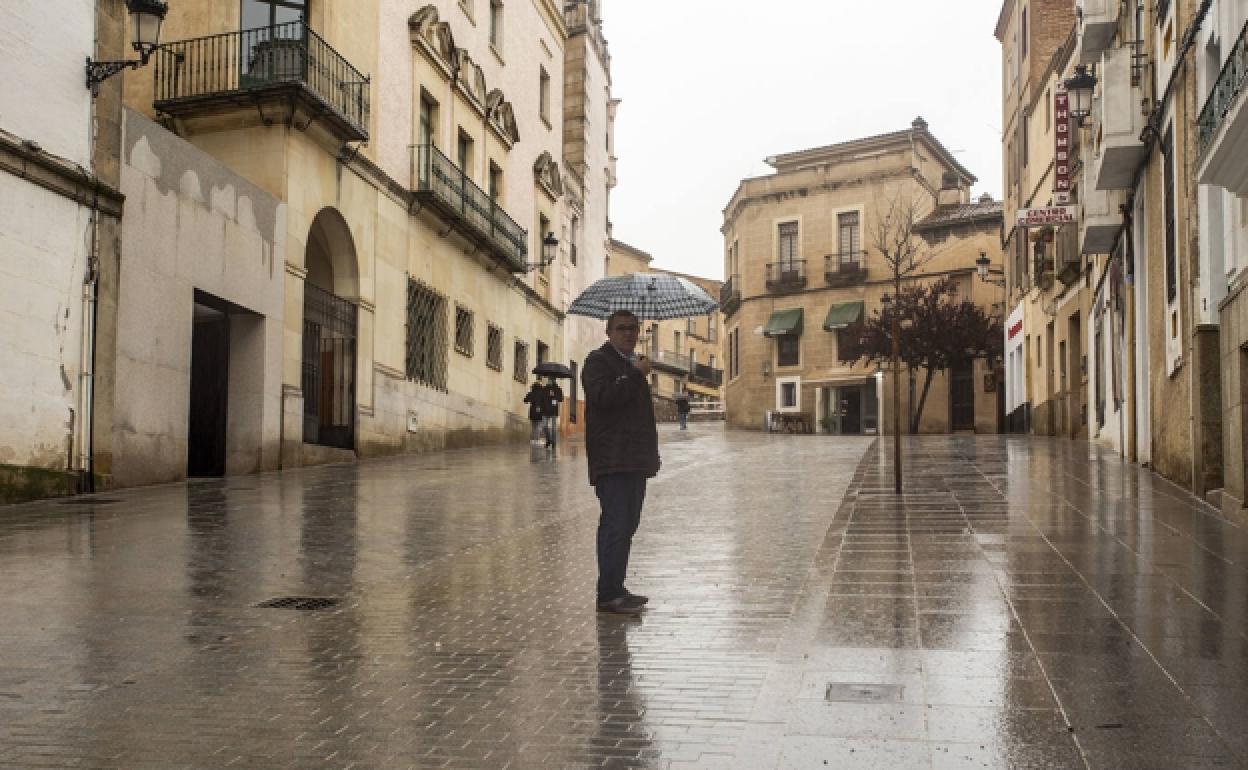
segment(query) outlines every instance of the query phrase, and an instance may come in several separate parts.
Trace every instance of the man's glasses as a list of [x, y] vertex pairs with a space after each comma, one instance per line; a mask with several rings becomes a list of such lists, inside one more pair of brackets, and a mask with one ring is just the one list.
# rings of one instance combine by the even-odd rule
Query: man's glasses
[[638, 324], [617, 324], [614, 328], [618, 331], [622, 331], [635, 332], [639, 331], [640, 327]]

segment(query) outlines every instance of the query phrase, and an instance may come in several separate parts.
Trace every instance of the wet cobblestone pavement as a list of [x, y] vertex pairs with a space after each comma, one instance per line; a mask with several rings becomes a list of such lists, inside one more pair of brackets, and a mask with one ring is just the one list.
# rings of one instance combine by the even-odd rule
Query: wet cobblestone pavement
[[[654, 598], [641, 620], [593, 611], [595, 503], [578, 446], [570, 443], [555, 460], [513, 445], [110, 493], [95, 501], [46, 502], [0, 509], [0, 767], [934, 768], [1248, 768], [1248, 537], [1243, 529], [1152, 474], [1076, 442], [995, 437], [927, 437], [907, 443], [907, 494], [899, 501], [891, 492], [890, 446], [869, 439], [763, 435], [695, 423], [687, 433], [662, 430], [664, 470], [650, 488], [631, 568], [630, 589]], [[337, 599], [321, 610], [261, 608], [265, 600], [293, 596]]]

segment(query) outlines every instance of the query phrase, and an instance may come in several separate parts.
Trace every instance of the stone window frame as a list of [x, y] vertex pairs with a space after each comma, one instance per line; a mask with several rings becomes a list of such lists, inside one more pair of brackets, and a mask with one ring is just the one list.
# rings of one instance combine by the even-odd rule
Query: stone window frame
[[487, 321], [487, 348], [486, 363], [487, 367], [499, 372], [503, 370], [503, 345], [504, 332], [502, 327]]
[[518, 382], [523, 383], [527, 383], [529, 374], [528, 369], [528, 360], [529, 344], [525, 341], [515, 337], [513, 348], [513, 379]]
[[470, 358], [474, 356], [475, 318], [473, 311], [457, 302], [455, 306], [455, 340], [454, 347], [457, 352]]
[[[795, 375], [786, 377], [777, 377], [775, 381], [775, 408], [778, 413], [799, 413], [801, 409], [801, 375]], [[793, 386], [793, 404], [785, 406], [784, 401], [785, 386]]]

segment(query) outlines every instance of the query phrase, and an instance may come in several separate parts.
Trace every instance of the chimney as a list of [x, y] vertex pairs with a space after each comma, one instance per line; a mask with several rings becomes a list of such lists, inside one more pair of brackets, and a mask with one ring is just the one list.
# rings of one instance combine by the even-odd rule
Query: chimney
[[993, 196], [989, 193], [985, 192], [979, 197], [978, 202], [981, 204], [990, 204], [994, 202]]
[[966, 203], [968, 195], [966, 190], [961, 187], [959, 177], [956, 172], [949, 171], [942, 173], [942, 187], [938, 195], [937, 203], [940, 208], [960, 205]]

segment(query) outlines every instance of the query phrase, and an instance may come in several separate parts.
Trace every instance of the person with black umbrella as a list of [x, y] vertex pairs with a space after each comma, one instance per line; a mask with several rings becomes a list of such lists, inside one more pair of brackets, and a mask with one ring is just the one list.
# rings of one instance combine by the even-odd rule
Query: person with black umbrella
[[559, 431], [559, 415], [560, 405], [564, 398], [563, 392], [553, 376], [549, 376], [543, 389], [546, 399], [543, 411], [546, 448], [554, 448]]
[[531, 424], [530, 442], [539, 440], [547, 399], [547, 395], [540, 381], [535, 380], [523, 401], [529, 405], [528, 412], [528, 418]]

